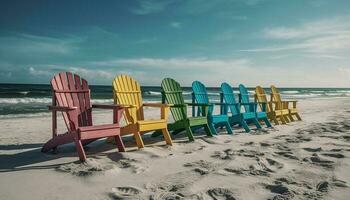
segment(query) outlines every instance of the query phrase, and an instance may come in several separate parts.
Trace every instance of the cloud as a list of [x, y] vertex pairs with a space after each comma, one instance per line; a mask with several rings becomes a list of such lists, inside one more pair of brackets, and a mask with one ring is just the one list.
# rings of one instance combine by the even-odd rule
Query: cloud
[[62, 71], [69, 71], [78, 74], [83, 77], [89, 77], [90, 79], [94, 78], [103, 79], [111, 79], [115, 76], [113, 71], [109, 70], [105, 70], [91, 69], [80, 67], [64, 67], [53, 65], [47, 65], [49, 66], [29, 67], [28, 71], [30, 75], [37, 76], [51, 77], [58, 73]]
[[48, 54], [64, 55], [71, 54], [75, 50], [74, 45], [76, 41], [69, 38], [56, 38], [43, 36], [39, 36], [27, 34], [20, 34], [16, 33], [12, 35], [0, 37], [0, 52], [3, 52], [3, 54], [10, 52], [16, 52], [17, 54], [21, 54], [34, 55], [38, 53], [49, 55]]
[[43, 76], [48, 76], [52, 74], [51, 69], [50, 71], [48, 70], [39, 70], [33, 67], [30, 67], [29, 70], [29, 74], [36, 76], [40, 76], [45, 75]]
[[181, 28], [182, 27], [182, 23], [180, 22], [171, 22], [170, 25], [172, 28]]
[[141, 0], [137, 2], [139, 3], [138, 8], [134, 8], [130, 10], [131, 12], [132, 13], [138, 15], [144, 15], [158, 13], [162, 12], [168, 6], [174, 2], [171, 0], [164, 0], [160, 1], [154, 0]]
[[258, 48], [244, 49], [239, 51], [246, 52], [267, 52], [290, 51], [296, 51], [308, 53], [331, 55], [331, 57], [341, 56], [345, 51], [350, 52], [350, 16], [343, 16], [331, 19], [307, 22], [295, 27], [280, 27], [266, 28], [262, 30], [262, 38], [267, 39], [274, 43], [280, 43], [277, 45], [272, 45]]

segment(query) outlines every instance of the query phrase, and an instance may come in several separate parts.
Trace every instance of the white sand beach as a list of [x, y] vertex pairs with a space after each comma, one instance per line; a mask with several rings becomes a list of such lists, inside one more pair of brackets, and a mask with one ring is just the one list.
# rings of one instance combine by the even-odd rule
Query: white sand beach
[[[218, 136], [212, 138], [197, 133], [195, 142], [188, 142], [184, 132], [173, 137], [174, 145], [170, 147], [166, 145], [162, 138], [151, 138], [144, 135], [146, 148], [137, 151], [133, 138], [124, 138], [128, 151], [120, 154], [116, 147], [101, 140], [87, 146], [88, 161], [84, 164], [79, 163], [74, 145], [60, 146], [58, 154], [40, 152], [41, 146], [51, 137], [51, 116], [42, 117], [7, 119], [0, 119], [0, 199], [7, 200], [25, 199], [29, 200], [60, 199], [221, 199], [339, 199], [350, 200], [350, 98], [329, 98], [300, 100], [298, 105], [303, 121], [277, 126], [271, 129], [265, 128], [261, 131], [253, 131], [247, 135], [242, 128], [234, 128], [234, 135], [228, 135], [223, 129]], [[98, 112], [94, 116], [95, 123], [111, 122], [111, 114]], [[62, 119], [60, 130], [65, 131]], [[153, 111], [148, 111], [148, 116], [155, 115]]]

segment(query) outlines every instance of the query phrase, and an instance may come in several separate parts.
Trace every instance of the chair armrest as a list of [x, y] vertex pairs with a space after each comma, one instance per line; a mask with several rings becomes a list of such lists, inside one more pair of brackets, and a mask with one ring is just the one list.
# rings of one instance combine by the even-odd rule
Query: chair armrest
[[143, 106], [150, 107], [169, 107], [172, 105], [170, 104], [155, 103], [143, 103]]
[[282, 102], [299, 102], [296, 100], [285, 100]]
[[128, 105], [124, 104], [115, 104], [121, 107], [122, 108], [134, 108], [138, 106], [136, 105], [131, 105], [133, 104]]
[[75, 110], [78, 108], [76, 107], [72, 107], [58, 106], [48, 106], [48, 109], [52, 111], [59, 111], [66, 112], [70, 111]]
[[222, 103], [211, 103], [214, 105], [230, 105], [232, 104]]
[[242, 105], [257, 105], [257, 103], [253, 102], [249, 102], [251, 103], [239, 103]]
[[93, 103], [92, 108], [105, 109], [122, 109], [123, 107], [117, 104], [111, 104], [107, 105], [101, 104], [94, 104]]
[[212, 104], [198, 103], [185, 103], [186, 105], [193, 106], [211, 106]]
[[185, 107], [188, 105], [184, 104], [167, 104], [171, 107]]

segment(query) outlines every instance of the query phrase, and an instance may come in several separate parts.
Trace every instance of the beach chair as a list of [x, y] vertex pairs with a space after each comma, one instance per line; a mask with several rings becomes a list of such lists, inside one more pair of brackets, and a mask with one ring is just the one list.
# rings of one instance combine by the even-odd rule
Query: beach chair
[[239, 87], [240, 94], [239, 95], [239, 101], [243, 106], [245, 110], [245, 112], [253, 112], [256, 114], [256, 118], [260, 121], [264, 121], [265, 125], [268, 127], [272, 127], [272, 126], [268, 119], [266, 111], [266, 104], [261, 108], [264, 108], [260, 111], [257, 110], [257, 103], [255, 102], [250, 102], [250, 96], [246, 87], [242, 84], [240, 84]]
[[[225, 114], [214, 114], [214, 105], [221, 105], [221, 103], [211, 103], [209, 100], [208, 94], [206, 88], [204, 84], [198, 81], [194, 81], [192, 84], [192, 91], [193, 89], [192, 98], [192, 103], [207, 104], [209, 105], [207, 119], [208, 117], [208, 123], [212, 133], [216, 135], [217, 135], [216, 127], [226, 127], [228, 134], [232, 134], [233, 133], [229, 122], [228, 116]], [[197, 109], [197, 116], [202, 116], [202, 109], [198, 108], [200, 109]], [[192, 113], [195, 113], [195, 107], [193, 107]]]
[[298, 112], [297, 107], [297, 101], [295, 100], [282, 100], [281, 97], [279, 90], [273, 85], [271, 85], [271, 101], [274, 101], [279, 103], [276, 105], [280, 106], [279, 109], [288, 109], [289, 111], [288, 118], [289, 116], [290, 121], [295, 121], [293, 117], [295, 115], [298, 120], [302, 120]]
[[[143, 103], [141, 92], [141, 88], [139, 84], [132, 78], [126, 75], [119, 75], [114, 79], [113, 84], [114, 99], [115, 103], [121, 104], [126, 107], [125, 109], [124, 118], [127, 124], [127, 125], [121, 128], [121, 135], [133, 134], [137, 144], [138, 148], [144, 148], [144, 143], [142, 139], [141, 135], [145, 133], [157, 130], [161, 130], [167, 145], [172, 145], [172, 140], [168, 131], [167, 126], [169, 107], [167, 104], [155, 103]], [[144, 107], [153, 107], [160, 108], [160, 119], [153, 120], [146, 120], [144, 116]]]
[[278, 106], [279, 103], [280, 105], [280, 102], [270, 101], [267, 100], [267, 96], [265, 91], [261, 86], [257, 86], [255, 90], [255, 100], [259, 105], [261, 109], [261, 110], [266, 112], [269, 119], [275, 123], [275, 125], [279, 125], [280, 123], [285, 124], [289, 122], [288, 116], [289, 114], [289, 110], [287, 109], [282, 109], [282, 106]]
[[[42, 152], [47, 152], [51, 150], [57, 150], [57, 147], [64, 144], [74, 142], [81, 162], [86, 160], [86, 155], [83, 146], [97, 139], [107, 137], [113, 137], [118, 147], [119, 151], [124, 152], [125, 148], [120, 135], [120, 127], [119, 123], [124, 109], [118, 105], [101, 105], [91, 104], [90, 99], [90, 90], [87, 81], [81, 78], [77, 75], [69, 72], [62, 72], [51, 79], [51, 85], [53, 94], [52, 99], [52, 106], [48, 106], [52, 113], [52, 131], [53, 137], [42, 147]], [[102, 125], [93, 125], [92, 118], [92, 108], [109, 109], [113, 110], [113, 123]], [[57, 134], [57, 112], [62, 112], [63, 118], [68, 130], [65, 134]]]
[[[176, 134], [184, 130], [185, 130], [190, 141], [194, 141], [193, 132], [196, 128], [200, 127], [204, 127], [205, 132], [209, 136], [214, 136], [210, 129], [208, 123], [207, 114], [208, 116], [208, 104], [200, 103], [185, 103], [183, 97], [182, 90], [179, 83], [174, 80], [170, 78], [164, 78], [161, 85], [162, 89], [162, 99], [163, 103], [168, 102], [166, 103], [171, 104], [171, 108], [170, 108], [173, 118], [175, 122], [168, 125], [169, 130], [174, 134]], [[192, 113], [192, 117], [187, 117], [187, 106], [192, 106], [202, 109], [201, 112], [202, 116], [194, 116], [195, 113]]]
[[246, 132], [250, 132], [250, 128], [249, 128], [247, 123], [251, 121], [252, 122], [254, 123], [257, 128], [257, 129], [261, 129], [261, 126], [257, 120], [255, 112], [248, 112], [250, 111], [242, 112], [241, 106], [246, 105], [251, 105], [256, 106], [256, 104], [252, 103], [237, 103], [232, 87], [227, 83], [222, 83], [221, 86], [221, 101], [223, 104], [221, 107], [221, 113], [224, 114], [228, 114], [228, 112], [231, 112], [231, 116], [229, 116], [229, 121], [231, 125], [232, 126], [236, 124], [240, 125], [244, 128]]

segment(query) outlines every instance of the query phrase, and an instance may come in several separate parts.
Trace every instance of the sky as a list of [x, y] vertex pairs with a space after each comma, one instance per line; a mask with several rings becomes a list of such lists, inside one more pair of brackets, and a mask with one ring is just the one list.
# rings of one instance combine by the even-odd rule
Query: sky
[[90, 84], [109, 85], [117, 74], [127, 74], [133, 77], [143, 85], [152, 86], [159, 86], [163, 78], [172, 77], [185, 86], [190, 86], [193, 80], [199, 80], [208, 86], [218, 86], [225, 81], [235, 86], [241, 83], [252, 88], [257, 85], [266, 86], [273, 84], [283, 87], [350, 87], [350, 0], [158, 0], [76, 0], [72, 1], [68, 0], [0, 0], [0, 83], [35, 83], [48, 84], [53, 75], [61, 71], [73, 71], [88, 80]]

